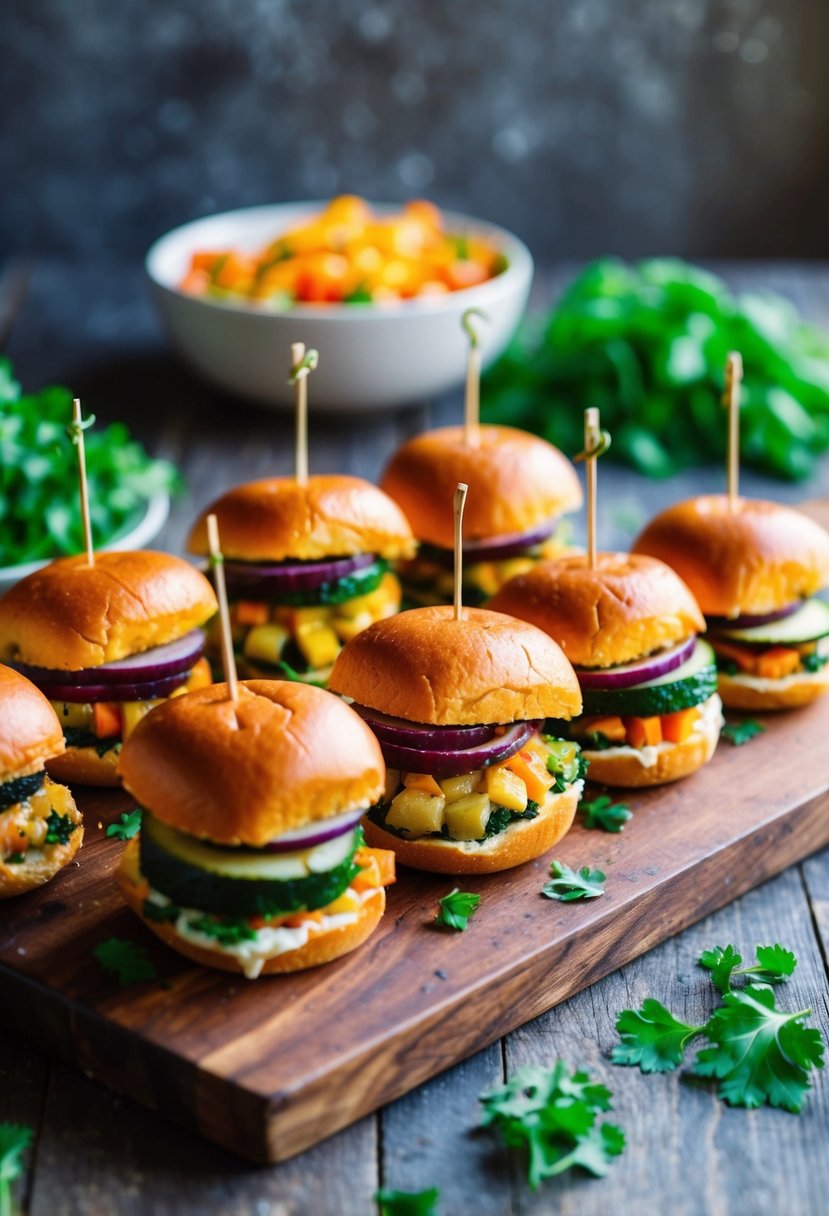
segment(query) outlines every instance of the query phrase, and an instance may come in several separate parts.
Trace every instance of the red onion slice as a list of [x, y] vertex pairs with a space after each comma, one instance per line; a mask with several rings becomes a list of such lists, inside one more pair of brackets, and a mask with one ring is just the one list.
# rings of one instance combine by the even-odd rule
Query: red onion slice
[[[463, 541], [463, 555], [473, 562], [498, 561], [521, 555], [527, 550], [547, 540], [555, 529], [558, 519], [553, 519], [525, 532]], [[454, 559], [452, 550], [429, 546], [428, 554], [440, 563], [451, 567]]]
[[574, 667], [580, 685], [584, 688], [597, 689], [618, 689], [630, 687], [658, 677], [680, 667], [690, 656], [696, 644], [696, 635], [676, 646], [627, 664], [602, 669]]
[[706, 618], [708, 628], [712, 630], [731, 630], [752, 628], [774, 623], [794, 614], [803, 607], [803, 601], [798, 601], [766, 614], [752, 614], [742, 615], [734, 618], [711, 616]]
[[459, 750], [489, 741], [495, 734], [496, 725], [448, 726], [416, 723], [400, 718], [393, 717], [354, 703], [351, 707], [368, 723], [378, 739], [410, 747], [433, 746], [442, 750]]
[[205, 650], [205, 637], [202, 630], [195, 629], [176, 641], [129, 656], [123, 659], [76, 671], [44, 668], [18, 662], [12, 664], [18, 671], [40, 687], [44, 685], [80, 686], [85, 685], [124, 684], [159, 680], [189, 671]]
[[309, 824], [282, 834], [274, 840], [263, 846], [263, 851], [274, 853], [292, 852], [314, 847], [344, 834], [356, 826], [364, 814], [364, 808], [349, 811], [328, 819]]
[[87, 685], [55, 684], [38, 684], [39, 689], [49, 700], [64, 702], [77, 703], [137, 701], [164, 698], [186, 683], [189, 677], [189, 670], [181, 673], [156, 680], [138, 683]]
[[458, 776], [509, 758], [523, 747], [538, 728], [539, 722], [523, 722], [515, 724], [502, 735], [484, 743], [459, 751], [431, 748], [415, 749], [381, 740], [380, 745], [388, 765], [403, 772], [415, 772], [428, 773], [437, 777]]
[[224, 567], [228, 588], [232, 593], [242, 595], [246, 594], [277, 596], [281, 593], [312, 591], [323, 585], [337, 580], [374, 564], [378, 558], [373, 554], [359, 554], [353, 556], [317, 562], [287, 563], [259, 563], [225, 560]]

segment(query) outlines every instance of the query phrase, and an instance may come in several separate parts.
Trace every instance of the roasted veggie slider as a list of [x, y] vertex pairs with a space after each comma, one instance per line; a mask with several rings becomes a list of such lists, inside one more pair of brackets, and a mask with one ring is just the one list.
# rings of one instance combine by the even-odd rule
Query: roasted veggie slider
[[[283, 678], [287, 675], [317, 681], [325, 679], [344, 642], [372, 623], [399, 610], [401, 595], [398, 579], [388, 570], [388, 562], [412, 556], [416, 548], [411, 529], [397, 505], [374, 485], [357, 477], [321, 474], [301, 483], [293, 478], [271, 478], [236, 486], [203, 511], [189, 537], [189, 548], [194, 554], [207, 555], [206, 516], [215, 513], [220, 527], [234, 639], [241, 669], [246, 675]], [[210, 640], [213, 653], [219, 657], [218, 620]]]
[[383, 475], [380, 485], [403, 509], [421, 546], [416, 558], [399, 566], [406, 601], [412, 604], [451, 603], [453, 596], [453, 519], [451, 507], [456, 486], [461, 481], [470, 487], [464, 518], [463, 602], [480, 605], [494, 594], [507, 579], [531, 567], [538, 559], [556, 556], [569, 550], [557, 531], [560, 514], [579, 508], [583, 496], [572, 465], [557, 448], [537, 437], [511, 427], [488, 425], [479, 427], [479, 445], [465, 444], [463, 427], [440, 428], [417, 436], [405, 443], [392, 458]]
[[590, 765], [590, 779], [612, 786], [650, 786], [688, 776], [712, 758], [723, 720], [713, 651], [695, 635], [704, 628], [704, 620], [690, 591], [670, 567], [650, 557], [617, 553], [599, 553], [595, 570], [582, 555], [539, 564], [531, 571], [510, 581], [492, 601], [492, 607], [528, 620], [552, 636], [575, 667], [584, 702], [584, 714], [569, 725], [568, 735], [581, 744]]
[[45, 773], [44, 762], [63, 751], [65, 745], [61, 727], [54, 710], [46, 698], [32, 683], [10, 668], [0, 665], [0, 899], [14, 896], [47, 882], [72, 860], [82, 843], [83, 831], [81, 816], [68, 789], [50, 779]]
[[183, 559], [151, 551], [99, 553], [91, 567], [84, 556], [55, 560], [18, 583], [0, 601], [0, 656], [32, 680], [51, 702], [62, 726], [67, 749], [48, 763], [49, 774], [61, 780], [107, 786], [118, 784], [116, 769], [121, 744], [145, 714], [164, 700], [211, 681], [209, 663], [201, 657], [206, 639], [200, 627], [215, 612], [216, 600], [210, 585], [200, 572]]
[[450, 607], [434, 606], [411, 610], [369, 628], [346, 646], [334, 666], [330, 687], [349, 698], [377, 736], [389, 769], [384, 794], [369, 811], [364, 825], [368, 843], [394, 849], [400, 861], [417, 869], [454, 874], [505, 870], [545, 853], [572, 825], [585, 774], [577, 745], [538, 733], [544, 718], [567, 719], [582, 708], [576, 675], [560, 650], [541, 630], [499, 614], [468, 607], [457, 621]]
[[362, 847], [359, 822], [365, 808], [377, 799], [385, 781], [382, 755], [372, 732], [344, 703], [320, 689], [284, 681], [241, 682], [237, 704], [229, 699], [226, 685], [216, 685], [167, 703], [141, 723], [125, 746], [119, 763], [125, 786], [143, 807], [141, 833], [127, 845], [116, 878], [127, 903], [165, 943], [194, 961], [254, 978], [263, 973], [295, 971], [334, 959], [358, 947], [376, 927], [385, 908], [384, 886], [393, 880], [393, 855]]
[[716, 653], [721, 698], [728, 707], [749, 710], [787, 709], [807, 704], [829, 689], [829, 605], [813, 596], [829, 582], [829, 535], [819, 524], [793, 508], [764, 500], [737, 499], [733, 511], [726, 496], [705, 496], [679, 502], [654, 518], [637, 538], [634, 550], [655, 556], [671, 565], [692, 589], [707, 620], [707, 638]]

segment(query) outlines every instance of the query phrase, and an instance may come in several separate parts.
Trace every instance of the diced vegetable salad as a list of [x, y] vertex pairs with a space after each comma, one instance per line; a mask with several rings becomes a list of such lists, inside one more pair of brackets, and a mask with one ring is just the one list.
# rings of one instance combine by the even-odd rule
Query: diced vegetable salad
[[482, 283], [504, 270], [507, 262], [498, 249], [475, 237], [445, 232], [442, 214], [432, 203], [421, 200], [409, 201], [398, 214], [378, 215], [358, 196], [341, 196], [330, 201], [322, 212], [278, 236], [256, 255], [230, 249], [199, 250], [194, 253], [180, 289], [192, 295], [283, 309], [295, 304], [392, 304], [406, 298], [438, 296]]

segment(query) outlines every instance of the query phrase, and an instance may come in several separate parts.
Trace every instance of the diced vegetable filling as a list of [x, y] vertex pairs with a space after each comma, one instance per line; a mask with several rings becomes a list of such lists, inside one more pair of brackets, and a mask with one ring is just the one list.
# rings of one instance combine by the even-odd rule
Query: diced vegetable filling
[[[546, 540], [529, 547], [520, 554], [499, 560], [475, 561], [465, 557], [462, 582], [464, 602], [473, 606], [482, 604], [491, 598], [512, 578], [527, 572], [539, 561], [556, 558], [573, 551], [568, 541], [569, 529], [563, 525]], [[451, 553], [424, 544], [415, 559], [400, 563], [398, 567], [408, 600], [420, 604], [427, 604], [451, 602], [454, 594], [454, 579]]]
[[450, 840], [482, 843], [518, 821], [536, 818], [547, 794], [562, 792], [584, 777], [587, 766], [577, 743], [534, 734], [524, 746], [505, 761], [458, 776], [438, 779], [428, 774], [388, 771], [385, 798], [367, 813], [373, 821], [387, 830], [406, 839], [434, 836]]
[[696, 706], [670, 713], [645, 717], [609, 715], [599, 716], [583, 716], [572, 722], [572, 732], [586, 750], [605, 750], [609, 748], [624, 746], [636, 748], [655, 746], [664, 742], [679, 744], [685, 742], [694, 732], [700, 719], [700, 707]]
[[51, 846], [65, 845], [80, 824], [68, 788], [53, 782], [40, 772], [40, 780], [34, 791], [0, 812], [0, 861], [5, 865], [23, 864], [37, 853], [48, 853]]
[[793, 645], [774, 645], [766, 647], [744, 644], [714, 635], [707, 636], [716, 653], [718, 670], [728, 675], [744, 674], [765, 679], [778, 680], [797, 673], [812, 674], [822, 670], [829, 661], [829, 651], [819, 640]]

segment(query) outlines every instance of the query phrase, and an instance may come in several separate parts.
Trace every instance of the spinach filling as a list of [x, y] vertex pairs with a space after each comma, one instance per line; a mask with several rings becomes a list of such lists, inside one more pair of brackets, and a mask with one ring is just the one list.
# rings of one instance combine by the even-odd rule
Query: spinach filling
[[63, 732], [67, 748], [71, 747], [82, 748], [90, 747], [94, 748], [98, 755], [102, 757], [113, 749], [120, 746], [122, 742], [121, 737], [100, 738], [90, 731], [81, 727], [65, 727]]
[[0, 811], [24, 801], [36, 793], [41, 787], [45, 778], [46, 773], [42, 770], [35, 773], [10, 780], [0, 784]]
[[66, 844], [78, 826], [69, 815], [61, 815], [52, 809], [46, 822], [47, 832], [44, 843], [47, 845], [52, 844]]

